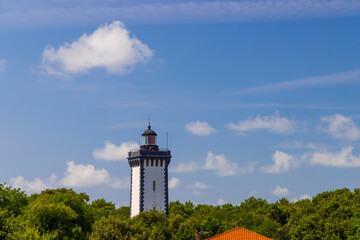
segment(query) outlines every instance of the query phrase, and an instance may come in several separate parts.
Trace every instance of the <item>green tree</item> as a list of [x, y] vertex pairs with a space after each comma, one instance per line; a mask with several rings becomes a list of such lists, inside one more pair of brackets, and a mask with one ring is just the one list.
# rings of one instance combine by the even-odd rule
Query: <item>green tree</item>
[[11, 221], [15, 218], [13, 213], [7, 210], [0, 210], [0, 240], [8, 239], [7, 238], [12, 229], [11, 228]]
[[4, 184], [0, 184], [0, 209], [4, 210], [8, 210], [12, 212], [16, 215], [19, 215], [23, 209], [28, 203], [27, 195], [22, 191], [19, 189], [14, 189]]
[[95, 217], [97, 220], [101, 218], [103, 216], [109, 216], [109, 214], [113, 214], [116, 209], [114, 204], [112, 202], [108, 202], [104, 199], [98, 199], [94, 201], [93, 201], [90, 206], [94, 212]]
[[93, 230], [90, 239], [93, 240], [130, 240], [134, 239], [142, 240], [149, 239], [150, 232], [147, 230], [144, 225], [137, 223], [134, 224], [130, 223], [130, 220], [121, 219], [113, 215], [107, 217], [103, 216], [100, 220], [95, 222], [93, 226]]
[[30, 197], [30, 202], [25, 212], [24, 212], [27, 220], [39, 227], [39, 230], [42, 235], [49, 234], [56, 239], [85, 239], [87, 235], [91, 232], [91, 227], [94, 221], [94, 216], [90, 206], [86, 203], [89, 201], [89, 197], [84, 193], [77, 194], [75, 191], [66, 189], [62, 189], [48, 190], [44, 191], [39, 194], [35, 194]]

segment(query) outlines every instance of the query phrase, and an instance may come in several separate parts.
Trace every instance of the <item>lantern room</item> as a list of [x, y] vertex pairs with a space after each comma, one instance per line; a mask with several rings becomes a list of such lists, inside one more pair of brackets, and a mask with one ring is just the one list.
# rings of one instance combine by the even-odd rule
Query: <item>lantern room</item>
[[156, 145], [156, 141], [157, 135], [151, 128], [150, 124], [149, 123], [148, 129], [143, 132], [142, 137], [142, 145]]

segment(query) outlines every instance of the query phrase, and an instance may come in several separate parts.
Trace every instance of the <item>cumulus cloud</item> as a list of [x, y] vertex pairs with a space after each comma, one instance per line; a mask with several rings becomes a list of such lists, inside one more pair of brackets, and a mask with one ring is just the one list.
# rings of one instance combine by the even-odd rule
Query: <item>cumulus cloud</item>
[[[309, 199], [311, 200], [313, 198], [308, 194], [304, 194], [300, 196], [300, 200]], [[291, 202], [296, 202], [299, 200], [297, 198], [293, 198], [292, 197]]]
[[311, 165], [320, 165], [338, 167], [360, 167], [360, 155], [355, 157], [352, 153], [353, 147], [346, 147], [341, 150], [342, 151], [336, 152], [329, 152], [326, 150], [319, 152], [307, 153], [303, 155], [303, 158], [309, 161]]
[[223, 205], [227, 203], [227, 201], [222, 198], [221, 198], [217, 201], [218, 205]]
[[273, 156], [272, 158], [273, 162], [273, 165], [261, 167], [260, 171], [267, 173], [284, 173], [289, 171], [290, 169], [291, 168], [296, 167], [298, 164], [294, 157], [295, 156], [293, 156], [281, 151], [276, 151]]
[[118, 146], [114, 144], [113, 145], [110, 141], [106, 141], [104, 145], [104, 148], [98, 149], [94, 149], [93, 153], [93, 157], [96, 159], [103, 160], [122, 161], [126, 160], [128, 156], [128, 152], [133, 149], [139, 148], [139, 145], [135, 142], [124, 142], [122, 143]]
[[124, 24], [118, 21], [115, 21], [111, 24], [102, 25], [90, 35], [84, 34], [78, 39], [71, 43], [65, 43], [57, 49], [48, 46], [44, 51], [42, 57], [42, 62], [40, 66], [44, 73], [51, 74], [66, 74], [83, 73], [97, 67], [104, 68], [110, 73], [121, 74], [132, 70], [136, 64], [146, 62], [153, 56], [153, 52], [150, 48], [135, 37], [131, 37], [129, 31], [125, 28]]
[[186, 124], [185, 127], [186, 130], [192, 134], [202, 136], [207, 136], [217, 131], [210, 125], [205, 121], [194, 121], [196, 122], [191, 122]]
[[44, 180], [36, 178], [32, 181], [28, 181], [21, 176], [10, 178], [10, 183], [12, 187], [16, 188], [20, 188], [25, 191], [29, 193], [37, 193], [50, 188], [64, 187], [96, 187], [101, 186], [107, 188], [121, 189], [125, 188], [129, 188], [130, 183], [130, 179], [128, 177], [123, 180], [116, 176], [112, 176], [104, 169], [96, 169], [92, 164], [83, 165], [81, 164], [77, 165], [73, 162], [67, 162], [67, 168], [63, 178], [57, 182], [57, 177], [54, 173], [48, 179]]
[[178, 173], [193, 172], [201, 170], [215, 170], [216, 175], [221, 176], [230, 176], [238, 174], [249, 173], [253, 172], [255, 167], [255, 162], [249, 162], [243, 166], [239, 166], [238, 164], [227, 159], [225, 155], [223, 154], [216, 155], [210, 151], [208, 151], [205, 161], [192, 162], [186, 163], [180, 163], [178, 166], [170, 168], [169, 171]]
[[0, 59], [0, 73], [5, 73], [6, 72], [7, 60], [5, 59]]
[[208, 152], [205, 164], [204, 169], [213, 170], [215, 170], [217, 175], [222, 176], [228, 176], [235, 175], [238, 169], [238, 164], [230, 161], [226, 158], [224, 154], [217, 155], [213, 154], [210, 150], [210, 152]]
[[271, 193], [276, 196], [280, 196], [284, 197], [290, 194], [290, 191], [285, 187], [283, 188], [278, 185], [277, 185], [273, 191]]
[[226, 125], [229, 129], [237, 131], [241, 133], [263, 129], [268, 130], [275, 133], [293, 133], [296, 128], [296, 124], [294, 120], [291, 120], [285, 117], [281, 117], [277, 114], [276, 114], [272, 116], [266, 116], [262, 117], [258, 115], [258, 116], [253, 119], [243, 120], [245, 121], [240, 121], [236, 124], [237, 123], [230, 123]]
[[308, 194], [304, 194], [300, 196], [300, 200], [308, 199], [312, 199], [312, 197]]
[[15, 188], [19, 188], [26, 192], [31, 193], [38, 193], [42, 191], [53, 187], [56, 176], [52, 175], [46, 182], [38, 178], [36, 178], [32, 181], [30, 181], [26, 180], [23, 176], [19, 176], [10, 178], [10, 185]]
[[180, 179], [179, 179], [175, 177], [174, 177], [170, 179], [168, 183], [168, 185], [170, 189], [174, 189], [178, 187], [180, 183]]
[[81, 164], [77, 165], [73, 161], [67, 163], [67, 167], [64, 178], [60, 182], [61, 185], [68, 187], [91, 187], [108, 184], [110, 181], [110, 174], [104, 169], [97, 170], [94, 166], [90, 164], [84, 165]]
[[348, 140], [356, 140], [360, 139], [360, 130], [359, 128], [352, 119], [339, 114], [335, 114], [335, 115], [324, 117], [321, 118], [321, 120], [325, 125], [326, 123], [326, 127], [322, 127], [321, 129], [325, 131], [332, 137], [337, 139]]

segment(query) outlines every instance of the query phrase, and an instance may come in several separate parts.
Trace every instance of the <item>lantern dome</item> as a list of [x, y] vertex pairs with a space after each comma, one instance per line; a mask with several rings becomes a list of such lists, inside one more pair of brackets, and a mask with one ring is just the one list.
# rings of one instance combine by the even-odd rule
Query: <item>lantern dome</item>
[[157, 136], [157, 135], [155, 131], [151, 129], [151, 125], [149, 123], [148, 129], [147, 129], [143, 132], [142, 136], [151, 136], [149, 135], [153, 136]]

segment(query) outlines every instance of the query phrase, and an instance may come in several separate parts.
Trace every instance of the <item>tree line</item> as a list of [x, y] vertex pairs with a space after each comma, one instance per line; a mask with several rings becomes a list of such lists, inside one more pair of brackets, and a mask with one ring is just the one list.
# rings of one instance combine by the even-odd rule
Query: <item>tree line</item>
[[243, 227], [273, 239], [286, 240], [300, 239], [305, 240], [321, 240], [325, 239], [334, 240], [344, 239], [355, 240], [360, 240], [360, 190], [355, 188], [353, 192], [346, 188], [333, 191], [322, 192], [311, 199], [306, 199], [295, 202], [290, 202], [284, 198], [274, 203], [268, 203], [265, 199], [251, 197], [238, 205], [227, 204], [216, 206], [202, 204], [196, 205], [189, 201], [184, 203], [178, 201], [169, 203], [169, 216], [155, 211], [144, 212], [133, 218], [129, 217], [130, 210], [128, 206], [118, 208], [111, 202], [101, 199], [90, 202], [89, 196], [84, 193], [77, 193], [71, 189], [50, 189], [28, 196], [22, 190], [12, 188], [0, 183], [0, 240], [49, 240], [55, 239], [68, 240], [73, 239], [80, 240], [84, 239], [95, 240], [163, 240], [167, 239], [182, 240], [194, 239], [195, 229], [208, 233], [201, 238], [203, 239], [216, 235], [236, 227]]

